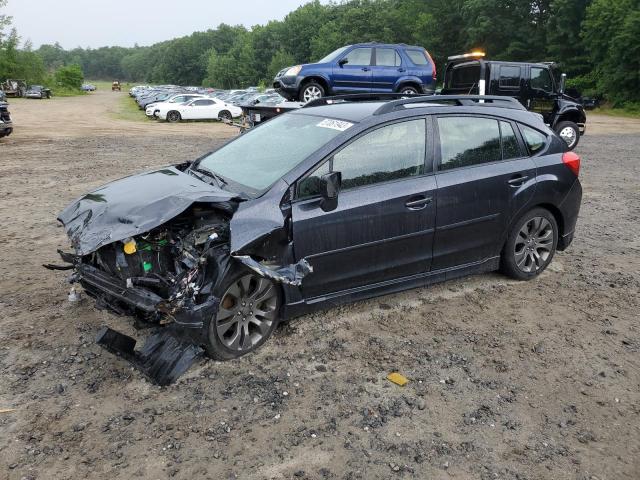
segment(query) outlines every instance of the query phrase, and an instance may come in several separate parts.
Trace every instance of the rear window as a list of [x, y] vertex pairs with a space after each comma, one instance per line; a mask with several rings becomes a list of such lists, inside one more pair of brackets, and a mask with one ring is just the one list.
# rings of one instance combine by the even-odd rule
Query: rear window
[[543, 150], [547, 142], [547, 138], [545, 135], [538, 131], [529, 127], [520, 124], [519, 127], [522, 133], [523, 137], [531, 155], [535, 155]]
[[441, 146], [441, 164], [440, 169], [444, 170], [498, 161], [502, 159], [500, 132], [498, 121], [494, 119], [474, 117], [441, 117], [437, 119]]
[[505, 89], [518, 89], [520, 85], [520, 79], [521, 75], [519, 66], [500, 66], [499, 83], [499, 87]]
[[476, 62], [476, 64], [454, 67], [451, 72], [451, 75], [448, 87], [451, 88], [462, 88], [469, 89], [477, 85], [480, 75], [480, 66]]
[[406, 53], [414, 65], [428, 65], [429, 63], [424, 51], [416, 50], [406, 50]]

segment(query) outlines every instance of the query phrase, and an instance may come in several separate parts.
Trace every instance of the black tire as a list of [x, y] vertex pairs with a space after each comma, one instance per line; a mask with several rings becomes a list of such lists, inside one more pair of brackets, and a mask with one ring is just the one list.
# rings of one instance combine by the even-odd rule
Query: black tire
[[562, 121], [556, 125], [555, 130], [558, 135], [564, 140], [570, 151], [576, 148], [579, 142], [580, 138], [579, 126], [575, 123], [570, 121]]
[[398, 92], [406, 95], [417, 95], [419, 94], [418, 90], [414, 87], [410, 85], [405, 85], [407, 86], [401, 86]]
[[224, 110], [220, 112], [218, 117], [219, 121], [231, 121], [232, 119], [233, 118], [231, 113], [228, 110]]
[[[215, 286], [212, 294], [221, 299], [219, 309], [215, 316], [210, 319], [207, 331], [207, 341], [205, 345], [207, 353], [211, 358], [222, 361], [234, 359], [254, 351], [267, 341], [277, 326], [279, 321], [282, 298], [279, 286], [274, 282], [259, 275], [246, 268], [231, 266], [224, 279]], [[250, 276], [245, 298], [240, 298], [234, 293], [234, 287], [243, 283]], [[260, 300], [260, 294], [265, 292], [268, 287], [270, 289], [268, 298]], [[266, 313], [266, 315], [254, 314], [254, 309]], [[252, 321], [260, 321], [264, 321], [260, 328]], [[249, 303], [251, 298], [258, 299], [259, 303]], [[240, 337], [234, 349], [236, 335]], [[250, 343], [241, 346], [245, 339]], [[242, 292], [242, 287], [235, 291]], [[243, 325], [243, 321], [246, 326], [246, 331]], [[250, 332], [248, 337], [245, 332]]]
[[522, 216], [518, 221], [513, 224], [508, 236], [501, 255], [501, 269], [503, 273], [517, 280], [530, 280], [536, 277], [545, 270], [554, 257], [558, 240], [558, 225], [552, 213], [543, 208], [534, 208]]
[[315, 81], [310, 81], [302, 85], [299, 95], [299, 100], [306, 103], [312, 100], [326, 96], [326, 92], [324, 87], [320, 84]]
[[181, 121], [181, 116], [179, 112], [177, 111], [169, 111], [167, 114], [166, 118], [167, 122], [172, 123], [176, 123]]

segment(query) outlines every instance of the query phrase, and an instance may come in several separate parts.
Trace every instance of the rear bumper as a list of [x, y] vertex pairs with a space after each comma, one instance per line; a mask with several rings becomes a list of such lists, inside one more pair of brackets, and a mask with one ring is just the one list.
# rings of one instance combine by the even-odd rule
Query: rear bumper
[[559, 206], [563, 220], [563, 226], [561, 234], [558, 239], [557, 249], [561, 251], [565, 250], [569, 247], [573, 240], [577, 221], [581, 205], [582, 193], [582, 188], [579, 180], [577, 178], [565, 198]]

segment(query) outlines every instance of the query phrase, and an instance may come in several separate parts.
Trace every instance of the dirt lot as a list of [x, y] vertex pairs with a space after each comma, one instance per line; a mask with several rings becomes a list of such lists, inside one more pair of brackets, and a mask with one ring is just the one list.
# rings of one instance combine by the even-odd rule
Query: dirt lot
[[[137, 336], [128, 319], [95, 310], [90, 301], [69, 304], [65, 272], [47, 272], [40, 264], [56, 260], [55, 248], [68, 248], [64, 232], [55, 222], [56, 214], [72, 199], [91, 188], [131, 172], [197, 157], [236, 132], [214, 123], [173, 125], [116, 120], [119, 93], [101, 92], [91, 96], [45, 101], [14, 101], [15, 135], [0, 141], [0, 266], [0, 479], [314, 479], [640, 479], [640, 189], [640, 121], [593, 116], [578, 152], [582, 155], [583, 207], [574, 244], [536, 281], [520, 284], [493, 273], [381, 298], [300, 318], [282, 326], [262, 350], [241, 360], [224, 363], [199, 362], [176, 384], [166, 388], [152, 386], [127, 364], [93, 344], [98, 329], [105, 324]], [[384, 380], [390, 371], [400, 371], [412, 380], [403, 388]]]

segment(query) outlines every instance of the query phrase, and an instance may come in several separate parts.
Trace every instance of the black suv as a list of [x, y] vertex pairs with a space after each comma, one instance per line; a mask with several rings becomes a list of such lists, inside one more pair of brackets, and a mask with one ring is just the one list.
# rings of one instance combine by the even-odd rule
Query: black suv
[[510, 96], [516, 98], [529, 110], [541, 114], [546, 122], [567, 144], [570, 150], [576, 147], [586, 128], [586, 115], [583, 107], [578, 100], [565, 94], [564, 89], [566, 76], [560, 72], [555, 63], [535, 63], [488, 61], [483, 59], [485, 53], [475, 52], [467, 54], [450, 57], [445, 69], [443, 94], [472, 94]]
[[301, 109], [280, 115], [193, 162], [127, 177], [87, 193], [59, 214], [76, 252], [60, 254], [75, 271], [73, 276], [100, 305], [159, 324], [173, 323], [216, 359], [229, 359], [253, 351], [271, 335], [278, 321], [317, 309], [497, 269], [518, 280], [531, 280], [545, 270], [557, 250], [565, 250], [572, 241], [583, 192], [578, 178], [580, 159], [537, 115], [527, 111], [516, 100], [505, 97], [428, 96], [386, 100], [369, 95], [317, 99]]

